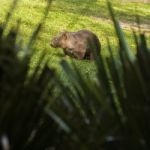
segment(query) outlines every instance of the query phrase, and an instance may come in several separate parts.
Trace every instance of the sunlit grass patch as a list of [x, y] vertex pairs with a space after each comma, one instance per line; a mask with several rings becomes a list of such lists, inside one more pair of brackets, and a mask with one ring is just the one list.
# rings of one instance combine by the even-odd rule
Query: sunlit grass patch
[[[102, 45], [102, 49], [101, 51], [102, 55], [107, 57], [108, 54], [106, 38], [109, 37], [111, 45], [112, 43], [115, 54], [116, 50], [117, 43], [115, 35], [114, 28], [110, 20], [105, 0], [62, 0], [64, 1], [58, 0], [53, 0], [50, 11], [48, 16], [34, 47], [37, 52], [34, 58], [31, 63], [32, 68], [36, 63], [41, 53], [41, 51], [45, 51], [47, 55], [49, 61], [49, 65], [54, 67], [59, 68], [59, 62], [63, 59], [70, 61], [73, 59], [69, 58], [64, 58], [62, 49], [57, 49], [51, 48], [49, 44], [51, 38], [59, 32], [63, 30], [72, 31], [77, 31], [83, 29], [87, 29], [93, 31], [98, 36], [100, 40]], [[31, 33], [38, 23], [43, 16], [43, 12], [47, 3], [46, 0], [36, 0], [32, 1], [28, 0], [20, 0], [18, 5], [14, 12], [14, 13], [9, 26], [14, 26], [16, 22], [20, 19], [21, 21], [20, 35], [24, 38], [25, 42], [27, 42], [27, 40], [31, 34]], [[135, 17], [134, 17], [136, 13], [140, 15], [142, 23], [149, 23], [149, 16], [150, 6], [145, 4], [136, 4], [136, 8], [134, 3], [118, 3], [118, 0], [112, 2], [114, 7], [116, 11], [116, 15], [123, 21], [135, 21]], [[91, 61], [84, 60], [80, 61], [76, 60], [72, 60], [77, 63], [78, 68], [82, 70], [88, 77], [89, 74], [92, 78], [94, 73], [93, 64]], [[5, 17], [7, 11], [9, 8], [10, 2], [2, 0], [1, 1], [0, 23], [2, 23]], [[132, 37], [131, 31], [124, 30], [131, 48], [134, 47], [134, 43]]]

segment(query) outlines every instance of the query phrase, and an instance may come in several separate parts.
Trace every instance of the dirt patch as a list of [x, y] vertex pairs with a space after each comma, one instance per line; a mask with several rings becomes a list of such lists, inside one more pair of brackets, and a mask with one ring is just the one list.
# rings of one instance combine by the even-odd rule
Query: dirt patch
[[144, 3], [148, 3], [149, 5], [150, 1], [150, 0], [121, 0], [121, 2], [133, 2]]
[[140, 26], [136, 23], [120, 22], [119, 22], [122, 28], [125, 29], [129, 30], [134, 29], [135, 30], [139, 30], [139, 26], [142, 31], [150, 33], [150, 25], [146, 24], [140, 24]]
[[[133, 23], [129, 22], [119, 21], [120, 25], [123, 29], [129, 30], [133, 30], [132, 29], [136, 31], [139, 30], [139, 25], [137, 23]], [[150, 24], [140, 24], [140, 27], [141, 31], [145, 32], [149, 34], [150, 34]], [[110, 24], [113, 24], [111, 20], [109, 19], [108, 19], [97, 17], [92, 16], [92, 18], [98, 21], [102, 22], [106, 22]]]

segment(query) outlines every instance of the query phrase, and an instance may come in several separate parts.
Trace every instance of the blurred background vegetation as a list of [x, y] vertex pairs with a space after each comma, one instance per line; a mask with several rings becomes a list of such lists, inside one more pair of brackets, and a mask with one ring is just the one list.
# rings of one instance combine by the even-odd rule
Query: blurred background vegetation
[[[147, 26], [149, 25], [149, 9], [149, 5], [138, 3], [132, 12], [129, 8], [133, 7], [133, 3], [120, 3], [116, 0], [112, 4], [116, 13], [115, 14], [110, 4], [102, 0], [96, 1], [80, 1], [68, 0], [60, 1], [56, 0], [48, 3], [45, 0], [41, 1], [37, 0], [32, 2], [27, 0], [19, 1], [14, 0], [10, 8], [10, 3], [1, 0], [2, 9], [0, 17], [1, 21], [0, 32], [0, 145], [2, 150], [17, 149], [25, 149], [54, 150], [67, 149], [74, 150], [78, 149], [85, 150], [92, 149], [97, 150], [101, 149], [108, 150], [134, 150], [148, 150], [150, 146], [149, 136], [150, 130], [150, 72], [149, 68], [150, 64], [149, 33]], [[62, 29], [73, 30], [81, 29], [82, 28], [87, 28], [95, 32], [100, 37], [102, 44], [102, 53], [98, 56], [94, 62], [86, 61], [78, 61], [67, 58], [62, 60], [61, 51], [56, 52], [56, 50], [49, 47], [49, 38]], [[125, 21], [127, 27], [122, 30], [117, 20], [118, 16], [122, 22]], [[135, 26], [135, 22], [140, 23]], [[133, 29], [129, 29], [129, 24]]]

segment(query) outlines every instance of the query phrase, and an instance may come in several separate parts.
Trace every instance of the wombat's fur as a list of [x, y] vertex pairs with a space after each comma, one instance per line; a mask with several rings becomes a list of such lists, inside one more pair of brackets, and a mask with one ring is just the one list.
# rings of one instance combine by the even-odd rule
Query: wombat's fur
[[86, 30], [81, 30], [77, 32], [63, 32], [61, 33], [57, 36], [52, 39], [50, 45], [55, 48], [62, 48], [66, 56], [67, 55], [68, 55], [77, 59], [93, 59], [94, 57], [93, 53], [95, 48], [95, 53], [98, 55], [100, 51], [101, 47], [101, 45], [98, 38], [95, 34], [90, 31]]

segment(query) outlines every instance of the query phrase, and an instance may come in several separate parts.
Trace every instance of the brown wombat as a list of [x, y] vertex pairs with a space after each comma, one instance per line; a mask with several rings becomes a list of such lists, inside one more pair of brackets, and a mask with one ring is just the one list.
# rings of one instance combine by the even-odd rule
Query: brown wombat
[[98, 55], [100, 51], [101, 47], [101, 46], [100, 42], [98, 38], [95, 34], [90, 31], [86, 30], [79, 30], [81, 31], [73, 32], [63, 32], [61, 33], [57, 36], [52, 39], [50, 45], [55, 48], [62, 48], [66, 56], [67, 55], [68, 55], [77, 59], [93, 59], [94, 57], [93, 53], [95, 48], [95, 51], [97, 54]]

